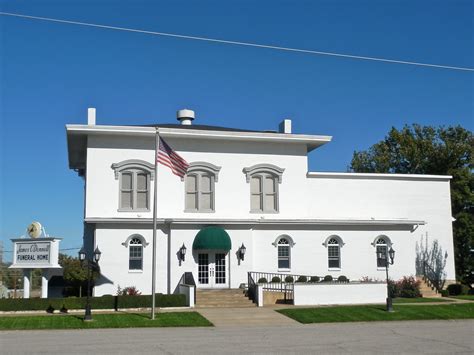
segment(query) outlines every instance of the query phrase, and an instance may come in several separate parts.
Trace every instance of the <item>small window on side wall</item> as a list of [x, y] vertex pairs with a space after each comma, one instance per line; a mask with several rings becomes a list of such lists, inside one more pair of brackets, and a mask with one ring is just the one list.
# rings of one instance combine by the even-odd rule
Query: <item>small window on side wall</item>
[[382, 237], [377, 239], [376, 244], [376, 251], [377, 267], [380, 268], [384, 268], [386, 267], [388, 252], [388, 245], [389, 245], [386, 239]]
[[278, 242], [278, 269], [290, 269], [290, 245], [289, 241], [285, 238], [281, 238]]
[[129, 247], [129, 270], [143, 270], [143, 246], [142, 241], [138, 238], [134, 238], [130, 240]]
[[328, 247], [327, 245], [328, 253], [328, 267], [331, 268], [335, 268], [339, 269], [341, 266], [340, 251], [340, 247], [339, 242], [336, 238], [331, 238], [328, 242]]

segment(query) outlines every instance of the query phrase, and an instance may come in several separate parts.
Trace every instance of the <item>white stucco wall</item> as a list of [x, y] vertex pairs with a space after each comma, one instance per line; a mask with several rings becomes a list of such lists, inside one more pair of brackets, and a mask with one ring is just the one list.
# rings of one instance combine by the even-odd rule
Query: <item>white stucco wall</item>
[[[170, 138], [166, 141], [189, 162], [204, 161], [221, 167], [218, 181], [215, 185], [215, 213], [184, 213], [184, 182], [166, 167], [160, 165], [158, 175], [158, 218], [216, 219], [309, 219], [356, 220], [407, 219], [425, 221], [427, 225], [420, 225], [412, 231], [411, 226], [376, 226], [371, 224], [346, 226], [328, 223], [324, 225], [275, 225], [264, 226], [256, 224], [224, 225], [232, 240], [228, 269], [230, 278], [229, 286], [234, 288], [247, 281], [247, 271], [277, 272], [277, 248], [272, 244], [279, 235], [287, 233], [296, 243], [291, 250], [291, 268], [286, 273], [324, 276], [329, 274], [335, 277], [343, 274], [353, 281], [365, 277], [381, 280], [385, 278], [384, 270], [376, 267], [375, 248], [372, 244], [378, 235], [389, 237], [396, 252], [395, 264], [390, 268], [390, 276], [395, 279], [415, 274], [415, 244], [428, 234], [430, 242], [437, 238], [448, 255], [446, 270], [448, 279], [455, 279], [449, 184], [449, 179], [441, 179], [377, 176], [365, 177], [349, 174], [307, 174], [307, 160], [306, 145], [297, 143], [290, 144], [235, 141], [212, 141]], [[154, 138], [146, 137], [91, 135], [88, 139], [87, 158], [85, 218], [100, 221], [89, 225], [95, 226], [94, 241], [103, 252], [101, 262], [103, 278], [95, 290], [96, 294], [115, 294], [118, 287], [135, 286], [143, 293], [151, 293], [151, 247], [152, 235], [151, 224], [139, 224], [140, 220], [152, 219], [152, 205], [149, 212], [118, 212], [119, 184], [110, 165], [129, 159], [138, 159], [154, 163]], [[157, 231], [157, 292], [175, 292], [179, 280], [185, 271], [193, 272], [197, 282], [197, 253], [191, 250], [194, 237], [204, 224], [197, 223], [190, 225], [172, 225], [170, 234], [166, 226]], [[260, 163], [270, 163], [285, 169], [279, 189], [279, 214], [250, 214], [250, 187], [241, 169]], [[141, 234], [150, 244], [144, 249], [144, 271], [128, 271], [128, 249], [121, 244], [133, 233]], [[338, 235], [343, 241], [340, 270], [330, 270], [327, 266], [327, 250], [323, 243], [330, 235]], [[180, 264], [176, 254], [183, 243], [189, 248], [185, 261]], [[239, 263], [235, 253], [243, 242], [247, 248], [245, 260]], [[134, 218], [137, 223], [123, 224], [120, 220], [126, 218]], [[150, 201], [153, 195], [153, 184], [151, 184]]]
[[300, 284], [296, 283], [294, 286], [294, 305], [300, 306], [307, 305], [320, 305], [369, 304], [384, 303], [387, 295], [386, 283], [354, 283], [340, 284], [336, 283]]

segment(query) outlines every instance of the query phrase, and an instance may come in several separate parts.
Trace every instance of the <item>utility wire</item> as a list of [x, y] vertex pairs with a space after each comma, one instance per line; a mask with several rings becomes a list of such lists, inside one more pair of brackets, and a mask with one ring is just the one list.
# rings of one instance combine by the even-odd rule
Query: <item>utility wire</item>
[[277, 50], [319, 55], [339, 57], [352, 59], [372, 61], [419, 66], [445, 69], [474, 72], [474, 68], [443, 65], [425, 63], [390, 59], [374, 57], [361, 56], [312, 50], [284, 47], [246, 42], [233, 41], [220, 39], [184, 35], [171, 33], [159, 32], [136, 29], [112, 26], [90, 23], [66, 20], [44, 17], [32, 16], [14, 13], [0, 12], [0, 15], [53, 22], [99, 28], [122, 31], [177, 38], [226, 44]]

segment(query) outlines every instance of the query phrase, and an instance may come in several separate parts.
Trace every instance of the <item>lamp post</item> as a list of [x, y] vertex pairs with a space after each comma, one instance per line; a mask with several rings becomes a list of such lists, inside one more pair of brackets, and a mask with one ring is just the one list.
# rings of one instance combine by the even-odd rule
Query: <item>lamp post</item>
[[98, 247], [94, 250], [93, 258], [86, 260], [86, 252], [83, 246], [79, 252], [79, 259], [81, 263], [87, 262], [87, 294], [85, 312], [84, 321], [92, 321], [91, 307], [90, 303], [91, 283], [91, 274], [92, 269], [98, 270], [98, 263], [100, 259], [101, 253]]
[[[386, 277], [387, 290], [386, 307], [386, 311], [389, 312], [393, 312], [392, 297], [391, 299], [390, 291], [389, 278], [388, 273], [389, 265], [393, 265], [394, 263], [395, 251], [391, 246], [387, 254], [387, 250], [385, 248], [385, 253], [381, 251], [377, 252], [377, 257], [380, 259], [385, 261]], [[390, 262], [389, 260], [390, 257]]]

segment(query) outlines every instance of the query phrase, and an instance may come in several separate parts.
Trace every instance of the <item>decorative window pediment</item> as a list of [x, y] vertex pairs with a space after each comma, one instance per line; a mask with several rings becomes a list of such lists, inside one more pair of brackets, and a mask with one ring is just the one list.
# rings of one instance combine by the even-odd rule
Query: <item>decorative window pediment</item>
[[154, 176], [155, 166], [152, 164], [146, 161], [135, 159], [128, 159], [130, 160], [125, 160], [121, 162], [112, 164], [111, 167], [114, 171], [116, 180], [119, 179], [121, 171], [137, 170], [141, 170], [145, 172], [149, 173], [152, 181], [154, 180]]
[[[218, 176], [221, 169], [221, 167], [219, 167], [211, 163], [199, 161], [198, 162], [194, 162], [190, 163], [186, 173], [186, 175], [192, 174], [194, 172], [205, 172], [209, 174], [214, 176], [214, 181], [218, 183]], [[181, 181], [184, 181], [185, 177], [183, 177], [185, 176], [181, 177]]]
[[282, 176], [285, 169], [279, 167], [272, 164], [263, 163], [261, 164], [257, 164], [243, 169], [243, 173], [246, 175], [246, 179], [247, 183], [249, 183], [253, 174], [264, 173], [270, 174], [276, 177], [277, 177], [278, 183], [282, 183]]
[[342, 239], [342, 238], [337, 235], [332, 235], [328, 237], [327, 237], [324, 243], [323, 242], [323, 246], [328, 247], [328, 245], [340, 245], [338, 246], [343, 247], [345, 244]]
[[391, 242], [390, 238], [384, 235], [378, 235], [371, 244], [375, 247], [375, 246], [380, 245], [387, 245], [388, 247], [392, 246], [392, 242]]
[[133, 245], [137, 243], [136, 242], [135, 239], [139, 240], [144, 247], [148, 246], [148, 244], [149, 244], [143, 236], [139, 234], [132, 234], [122, 243], [121, 244], [127, 248], [128, 248], [129, 245]]
[[289, 235], [283, 234], [285, 235], [282, 235], [278, 236], [272, 244], [272, 245], [276, 247], [280, 244], [286, 244], [292, 247], [296, 244], [293, 240]]

